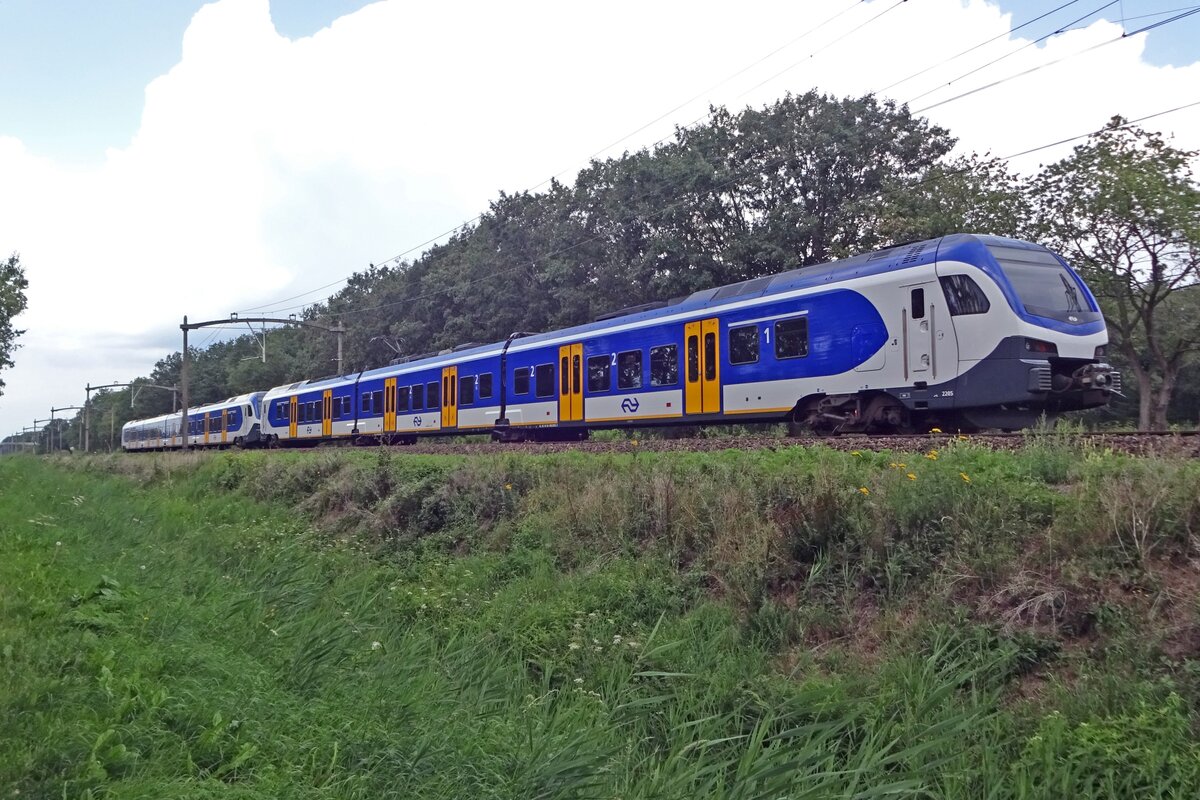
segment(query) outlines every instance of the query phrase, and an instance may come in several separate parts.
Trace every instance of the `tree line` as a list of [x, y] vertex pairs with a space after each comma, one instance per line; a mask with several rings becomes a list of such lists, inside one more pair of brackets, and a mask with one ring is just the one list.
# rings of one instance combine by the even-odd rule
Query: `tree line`
[[[813, 91], [737, 112], [714, 106], [702, 125], [677, 129], [673, 138], [657, 146], [589, 163], [570, 185], [554, 181], [542, 192], [501, 193], [478, 219], [411, 261], [370, 267], [353, 275], [338, 293], [304, 310], [303, 317], [345, 320], [346, 372], [385, 365], [399, 354], [419, 355], [466, 343], [501, 340], [514, 331], [542, 331], [586, 322], [605, 312], [907, 242], [963, 231], [1037, 240], [1065, 255], [1090, 283], [1103, 306], [1113, 343], [1111, 356], [1130, 374], [1128, 399], [1114, 405], [1108, 414], [1133, 419], [1143, 428], [1165, 427], [1171, 420], [1196, 422], [1200, 404], [1196, 354], [1200, 341], [1200, 192], [1189, 168], [1196, 155], [1116, 118], [1063, 159], [1024, 179], [995, 157], [954, 154], [956, 140], [948, 130], [874, 95], [841, 99]], [[190, 395], [197, 404], [333, 372], [334, 339], [316, 330], [287, 329], [270, 332], [268, 362], [257, 361], [258, 345], [249, 335], [194, 351]], [[96, 397], [98, 415], [111, 412], [115, 423], [171, 411], [169, 394], [142, 391], [131, 409], [125, 389]], [[145, 381], [169, 385], [179, 382], [181, 353], [159, 360]], [[78, 434], [73, 421], [66, 441]]]

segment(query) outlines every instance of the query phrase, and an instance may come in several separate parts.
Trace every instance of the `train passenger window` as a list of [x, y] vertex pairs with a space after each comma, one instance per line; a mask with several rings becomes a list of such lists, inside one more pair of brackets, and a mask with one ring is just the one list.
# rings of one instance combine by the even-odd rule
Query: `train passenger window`
[[407, 386], [397, 388], [398, 396], [398, 400], [397, 411], [401, 413], [410, 411], [410, 388]]
[[677, 346], [673, 344], [650, 348], [650, 386], [661, 386], [674, 385], [678, 380], [678, 363]]
[[431, 409], [437, 409], [441, 407], [441, 403], [440, 384], [436, 381], [427, 383], [426, 388], [427, 407]]
[[542, 397], [554, 395], [554, 364], [544, 364], [536, 366], [535, 379], [535, 393], [537, 397]]
[[366, 415], [370, 413], [371, 405], [371, 395], [368, 391], [361, 394], [360, 414]]
[[527, 394], [530, 390], [530, 376], [532, 368], [526, 367], [515, 370], [514, 377], [514, 394]]
[[687, 382], [694, 383], [699, 380], [699, 341], [697, 336], [693, 335], [687, 338]]
[[731, 364], [749, 364], [759, 362], [759, 333], [757, 325], [752, 325], [730, 329], [728, 334], [729, 344], [729, 356]]
[[464, 376], [459, 379], [458, 399], [460, 404], [472, 404], [475, 399], [475, 380], [474, 376]]
[[716, 376], [716, 338], [715, 334], [710, 332], [704, 335], [704, 364], [705, 380], [714, 380]]
[[491, 372], [478, 375], [477, 380], [477, 385], [478, 395], [481, 399], [486, 398], [491, 398], [493, 393], [493, 376]]
[[986, 296], [976, 282], [970, 277], [966, 275], [948, 275], [940, 278], [940, 282], [947, 299], [948, 310], [952, 316], [988, 313], [990, 304]]
[[591, 393], [606, 392], [611, 389], [611, 360], [609, 355], [594, 356], [587, 358], [587, 368], [588, 374], [587, 391]]
[[808, 325], [807, 316], [775, 322], [775, 354], [777, 359], [786, 359], [804, 357], [808, 355]]
[[914, 320], [924, 318], [926, 309], [925, 298], [925, 293], [923, 288], [916, 288], [911, 290], [911, 316]]
[[571, 391], [570, 386], [570, 367], [569, 356], [562, 356], [560, 360], [560, 395], [569, 395]]
[[621, 352], [617, 357], [618, 375], [618, 389], [631, 389], [642, 388], [642, 368], [643, 362], [641, 350]]
[[342, 397], [342, 413], [345, 418], [353, 418], [353, 407], [352, 398], [348, 395]]
[[384, 395], [383, 391], [376, 391], [372, 393], [372, 413], [375, 415], [382, 415], [384, 412]]
[[449, 379], [449, 387], [450, 395], [448, 403], [449, 406], [457, 406], [457, 396], [456, 385], [453, 379]]
[[415, 411], [420, 410], [425, 406], [424, 397], [424, 386], [420, 384], [412, 385], [412, 409]]

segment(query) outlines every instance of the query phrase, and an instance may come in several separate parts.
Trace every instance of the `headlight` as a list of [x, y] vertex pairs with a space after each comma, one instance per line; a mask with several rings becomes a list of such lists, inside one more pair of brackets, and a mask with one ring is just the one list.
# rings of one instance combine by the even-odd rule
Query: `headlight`
[[1107, 354], [1107, 345], [1100, 345], [1095, 348], [1094, 359], [1100, 360], [1106, 358]]
[[1028, 338], [1025, 341], [1025, 348], [1027, 352], [1055, 356], [1057, 356], [1057, 348], [1054, 343]]

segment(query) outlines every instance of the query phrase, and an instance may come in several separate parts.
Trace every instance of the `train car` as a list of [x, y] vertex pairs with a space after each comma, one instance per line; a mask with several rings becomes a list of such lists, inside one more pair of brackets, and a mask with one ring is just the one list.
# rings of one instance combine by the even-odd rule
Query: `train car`
[[180, 423], [180, 413], [163, 415], [149, 419], [131, 421], [122, 426], [121, 446], [126, 451], [167, 449], [181, 446], [182, 441], [179, 435]]
[[230, 398], [224, 401], [189, 409], [188, 420], [188, 445], [194, 447], [254, 446], [261, 441], [262, 431], [261, 413], [263, 392], [256, 392]]
[[1063, 259], [1037, 244], [989, 236], [958, 234], [702, 291], [669, 303], [647, 304], [568, 329], [467, 346], [352, 375], [295, 383], [273, 389], [264, 397], [263, 440], [272, 443], [301, 443], [325, 440], [412, 441], [421, 436], [490, 432], [497, 438], [581, 438], [597, 428], [780, 420], [822, 432], [1021, 428], [1044, 416], [1103, 405], [1120, 387], [1120, 375], [1103, 361], [1108, 337], [1099, 307], [1085, 284]]

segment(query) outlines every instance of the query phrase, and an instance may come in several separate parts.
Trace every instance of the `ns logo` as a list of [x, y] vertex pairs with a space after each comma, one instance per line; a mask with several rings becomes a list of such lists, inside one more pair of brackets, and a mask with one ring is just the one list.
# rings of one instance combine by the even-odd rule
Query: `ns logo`
[[624, 398], [621, 404], [622, 411], [626, 413], [636, 413], [640, 406], [640, 403], [637, 398]]

